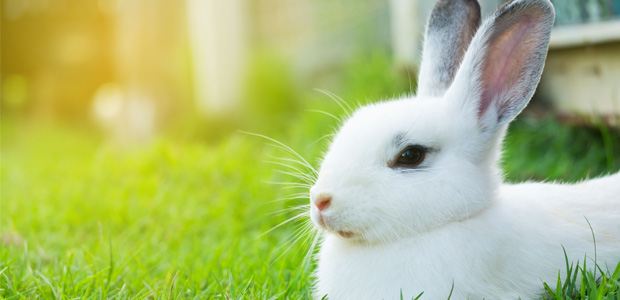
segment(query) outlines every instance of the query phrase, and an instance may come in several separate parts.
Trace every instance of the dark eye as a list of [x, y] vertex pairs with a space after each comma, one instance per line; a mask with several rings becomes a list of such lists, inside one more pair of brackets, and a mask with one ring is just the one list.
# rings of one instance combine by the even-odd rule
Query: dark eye
[[395, 166], [408, 167], [415, 167], [422, 163], [425, 158], [426, 152], [425, 148], [418, 146], [409, 146], [402, 151], [396, 159]]

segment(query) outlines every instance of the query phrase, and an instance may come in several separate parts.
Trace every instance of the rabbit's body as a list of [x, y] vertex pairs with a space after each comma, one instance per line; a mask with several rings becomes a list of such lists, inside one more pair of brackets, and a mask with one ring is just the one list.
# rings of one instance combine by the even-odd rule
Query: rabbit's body
[[320, 250], [317, 274], [317, 299], [327, 294], [330, 299], [399, 299], [401, 289], [405, 300], [424, 292], [422, 299], [446, 299], [454, 282], [453, 299], [533, 299], [543, 292], [543, 281], [554, 287], [559, 272], [565, 272], [564, 246], [570, 262], [595, 258], [592, 231], [596, 239], [597, 261], [601, 266], [615, 266], [620, 259], [620, 174], [571, 185], [544, 183], [504, 184], [498, 162], [501, 155], [501, 143], [508, 125], [528, 103], [538, 83], [543, 67], [554, 16], [553, 8], [549, 0], [516, 0], [502, 7], [478, 28], [479, 6], [475, 0], [440, 0], [433, 10], [427, 28], [417, 96], [369, 105], [358, 110], [345, 122], [334, 138], [321, 166], [318, 178], [310, 190], [312, 221], [327, 233]]
[[587, 265], [594, 265], [594, 243], [591, 235], [594, 231], [597, 247], [596, 258], [599, 265], [613, 268], [620, 259], [620, 196], [620, 174], [571, 185], [567, 184], [531, 183], [501, 186], [496, 200], [478, 214], [464, 220], [452, 222], [424, 233], [388, 244], [379, 243], [374, 245], [362, 244], [332, 235], [328, 235], [322, 245], [318, 271], [317, 295], [329, 295], [331, 299], [399, 299], [402, 289], [403, 299], [410, 299], [424, 291], [422, 299], [447, 299], [453, 283], [452, 299], [535, 299], [544, 292], [542, 282], [547, 282], [553, 287], [560, 271], [564, 279], [566, 275], [564, 248], [570, 262], [582, 261], [587, 255]]

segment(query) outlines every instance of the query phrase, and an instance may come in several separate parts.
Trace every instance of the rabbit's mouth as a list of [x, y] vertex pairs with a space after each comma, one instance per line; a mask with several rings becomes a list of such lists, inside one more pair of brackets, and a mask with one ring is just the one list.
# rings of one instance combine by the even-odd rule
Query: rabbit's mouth
[[319, 227], [328, 232], [334, 233], [344, 238], [351, 238], [355, 236], [355, 233], [351, 231], [337, 229], [333, 224], [330, 224], [329, 220], [321, 214], [317, 213], [318, 214], [313, 214], [313, 218], [315, 222], [318, 226]]
[[336, 232], [342, 237], [345, 238], [350, 238], [354, 236], [354, 233], [349, 231], [344, 231], [340, 230]]
[[331, 226], [328, 224], [321, 218], [322, 223], [321, 224], [324, 229], [329, 232], [334, 233], [344, 238], [351, 238], [355, 236], [355, 233], [351, 231], [344, 230], [340, 230]]

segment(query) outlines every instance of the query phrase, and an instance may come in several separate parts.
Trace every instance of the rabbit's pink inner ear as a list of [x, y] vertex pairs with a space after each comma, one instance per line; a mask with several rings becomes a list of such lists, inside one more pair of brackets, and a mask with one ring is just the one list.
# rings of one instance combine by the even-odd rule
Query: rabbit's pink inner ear
[[527, 97], [529, 86], [524, 86], [522, 77], [531, 74], [525, 74], [532, 63], [532, 53], [536, 53], [535, 48], [540, 45], [534, 41], [539, 35], [533, 34], [536, 29], [536, 24], [531, 16], [521, 16], [505, 22], [514, 24], [498, 24], [487, 45], [487, 58], [484, 63], [481, 74], [482, 91], [479, 106], [479, 117], [483, 116], [490, 106], [494, 104], [500, 121], [507, 117], [506, 113], [510, 114], [512, 109], [519, 109], [523, 104], [518, 101], [528, 102]]

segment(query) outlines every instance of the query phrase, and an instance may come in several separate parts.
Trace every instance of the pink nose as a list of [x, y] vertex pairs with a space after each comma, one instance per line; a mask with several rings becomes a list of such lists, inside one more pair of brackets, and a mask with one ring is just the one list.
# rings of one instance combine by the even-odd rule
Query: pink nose
[[321, 195], [316, 199], [315, 204], [316, 206], [319, 211], [323, 211], [324, 209], [328, 208], [331, 203], [332, 197], [328, 195]]

